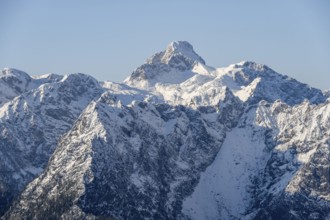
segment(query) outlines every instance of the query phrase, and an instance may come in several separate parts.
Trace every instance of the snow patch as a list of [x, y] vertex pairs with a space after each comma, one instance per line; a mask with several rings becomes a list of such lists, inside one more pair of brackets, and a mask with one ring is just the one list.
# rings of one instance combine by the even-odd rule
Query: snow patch
[[252, 196], [250, 195], [248, 186], [251, 185], [254, 178], [266, 164], [268, 155], [265, 151], [265, 146], [263, 137], [254, 138], [252, 133], [251, 128], [235, 128], [228, 134], [215, 160], [206, 170], [201, 176], [200, 180], [192, 195], [187, 198], [183, 203], [183, 213], [194, 219], [222, 219], [241, 218], [244, 213], [252, 201]]

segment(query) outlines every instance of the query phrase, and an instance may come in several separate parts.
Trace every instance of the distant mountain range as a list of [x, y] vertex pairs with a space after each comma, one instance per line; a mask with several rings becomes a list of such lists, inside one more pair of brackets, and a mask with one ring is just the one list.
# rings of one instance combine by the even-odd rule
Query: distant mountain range
[[188, 42], [177, 41], [169, 44], [165, 50], [154, 55], [134, 71], [123, 83], [99, 82], [92, 77], [84, 74], [30, 76], [16, 69], [4, 69], [0, 74], [0, 211], [1, 219], [189, 219], [195, 220], [212, 219], [246, 220], [269, 219], [330, 219], [330, 106], [329, 91], [322, 92], [287, 76], [278, 73], [265, 65], [245, 61], [222, 68], [209, 67]]

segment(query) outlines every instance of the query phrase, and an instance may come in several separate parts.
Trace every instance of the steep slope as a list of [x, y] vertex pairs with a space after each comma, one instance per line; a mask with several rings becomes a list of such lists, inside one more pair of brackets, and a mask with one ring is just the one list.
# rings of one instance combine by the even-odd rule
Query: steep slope
[[233, 96], [217, 107], [203, 107], [197, 110], [181, 106], [174, 107], [166, 104], [154, 104], [143, 102], [134, 102], [130, 105], [122, 105], [114, 99], [112, 94], [107, 92], [95, 103], [91, 103], [81, 116], [73, 128], [61, 141], [45, 172], [37, 179], [30, 184], [22, 195], [20, 200], [5, 217], [10, 219], [21, 218], [35, 218], [40, 219], [46, 216], [60, 218], [79, 219], [83, 217], [104, 216], [120, 219], [178, 219], [181, 214], [181, 206], [183, 198], [190, 194], [198, 181], [200, 173], [213, 161], [225, 137], [225, 131], [235, 125], [242, 109], [239, 101]]
[[[267, 142], [269, 138], [279, 140], [278, 134], [274, 133], [270, 134], [272, 128], [260, 126], [256, 121], [261, 119], [256, 108], [252, 107], [263, 100], [272, 103], [278, 100], [292, 106], [303, 103], [307, 100], [311, 103], [318, 104], [325, 102], [328, 94], [299, 82], [287, 76], [282, 75], [264, 65], [246, 61], [231, 65], [229, 67], [216, 69], [205, 65], [205, 62], [200, 60], [188, 53], [181, 53], [182, 56], [195, 61], [187, 68], [180, 69], [172, 66], [170, 71], [165, 71], [155, 68], [148, 68], [149, 76], [156, 76], [157, 81], [152, 77], [143, 77], [139, 78], [136, 76], [144, 76], [142, 70], [152, 64], [153, 57], [147, 61], [147, 65], [142, 65], [125, 82], [133, 86], [143, 88], [163, 98], [165, 102], [175, 105], [181, 104], [195, 108], [197, 106], [214, 106], [213, 100], [222, 100], [224, 91], [229, 90], [245, 103], [247, 112], [242, 118], [243, 125], [230, 132], [215, 161], [202, 177], [201, 181], [191, 198], [185, 201], [183, 210], [188, 216], [206, 219], [216, 219], [220, 216], [225, 219], [236, 218], [241, 219], [253, 204], [257, 203], [254, 192], [256, 179], [267, 169], [266, 164], [273, 159], [274, 150], [270, 150], [276, 145]], [[276, 121], [276, 119], [270, 117], [263, 120]], [[154, 64], [162, 63], [164, 59], [159, 59]], [[149, 83], [140, 84], [142, 78]], [[286, 123], [290, 123], [291, 118], [287, 118]], [[173, 80], [177, 74], [179, 80]], [[161, 58], [166, 52], [161, 52]], [[293, 131], [297, 134], [302, 131]], [[210, 203], [211, 197], [215, 200]], [[300, 114], [305, 115], [301, 110]], [[134, 83], [137, 78], [138, 83]]]
[[182, 212], [190, 219], [243, 219], [246, 211], [255, 201], [253, 192], [255, 179], [262, 173], [270, 157], [271, 152], [266, 143], [266, 135], [269, 130], [259, 126], [255, 123], [256, 113], [255, 108], [252, 108], [243, 115], [237, 127], [227, 133], [226, 138], [218, 154], [214, 161], [201, 176], [200, 180], [193, 193], [184, 200]]
[[177, 41], [169, 44], [165, 51], [157, 53], [148, 59], [146, 63], [139, 67], [132, 73], [130, 77], [125, 80], [125, 83], [131, 86], [137, 87], [142, 89], [146, 89], [153, 86], [158, 82], [169, 83], [177, 83], [182, 82], [194, 75], [191, 71], [195, 64], [200, 63], [205, 64], [205, 61], [198, 55], [194, 52], [192, 45], [185, 41]]
[[259, 177], [256, 191], [257, 199], [252, 209], [257, 209], [252, 216], [256, 213], [255, 219], [273, 218], [278, 219], [325, 219], [330, 217], [330, 190], [329, 186], [330, 182], [329, 173], [330, 162], [329, 151], [330, 147], [329, 143], [330, 131], [330, 103], [321, 104], [316, 106], [306, 102], [294, 107], [287, 106], [279, 101], [270, 106], [261, 105], [258, 111], [261, 118], [259, 125], [270, 128], [273, 132], [274, 140], [274, 149], [268, 162], [263, 175]]
[[3, 211], [12, 200], [25, 186], [30, 181], [42, 171], [54, 150], [60, 136], [69, 130], [84, 108], [88, 105], [90, 101], [99, 96], [103, 90], [94, 78], [81, 74], [66, 75], [60, 82], [44, 84], [35, 90], [32, 90], [17, 97], [0, 108], [0, 153], [1, 157], [0, 164], [0, 212]]
[[48, 76], [31, 79], [40, 82], [33, 90], [23, 89], [13, 95], [21, 94], [0, 107], [0, 156], [5, 159], [0, 162], [0, 199], [2, 207], [9, 204], [14, 196], [26, 186], [24, 191], [2, 219], [179, 219], [330, 219], [330, 181], [329, 177], [330, 161], [330, 114], [328, 94], [276, 72], [265, 65], [245, 61], [222, 68], [209, 67], [188, 42], [178, 41], [170, 44], [165, 50], [154, 55], [132, 73], [123, 84], [110, 82], [96, 82], [93, 78], [83, 75], [71, 75], [47, 84]]
[[323, 93], [323, 94], [328, 100], [330, 97], [330, 90], [324, 90]]
[[249, 109], [241, 118], [238, 126], [228, 133], [224, 142], [214, 162], [206, 169], [193, 193], [183, 202], [183, 212], [191, 219], [325, 219], [330, 217], [329, 158], [330, 107], [329, 103], [317, 105], [312, 105], [307, 102], [292, 107], [280, 101], [270, 104], [262, 100], [257, 107]]

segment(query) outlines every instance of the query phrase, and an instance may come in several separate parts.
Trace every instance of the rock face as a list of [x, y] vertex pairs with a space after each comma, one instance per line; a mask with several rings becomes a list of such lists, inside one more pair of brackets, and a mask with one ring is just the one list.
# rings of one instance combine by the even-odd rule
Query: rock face
[[0, 109], [0, 153], [1, 157], [0, 166], [0, 211], [6, 208], [12, 200], [26, 185], [30, 181], [42, 172], [54, 150], [60, 137], [71, 128], [74, 122], [83, 110], [93, 99], [101, 94], [103, 90], [96, 80], [91, 77], [81, 74], [74, 74], [66, 76], [60, 81], [52, 83], [46, 83], [35, 89], [28, 91], [8, 102]]
[[317, 106], [311, 105], [307, 102], [297, 106], [290, 107], [278, 101], [271, 106], [260, 106], [260, 112], [262, 112], [266, 120], [271, 119], [273, 123], [264, 123], [260, 125], [269, 128], [273, 131], [272, 137], [276, 137], [273, 142], [274, 148], [267, 163], [263, 175], [258, 177], [256, 190], [256, 194], [258, 198], [255, 202], [250, 211], [255, 212], [255, 219], [275, 218], [279, 219], [283, 218], [288, 219], [326, 219], [330, 217], [330, 210], [329, 201], [330, 191], [329, 164], [330, 160], [329, 153], [330, 147], [329, 143], [330, 107], [329, 103], [321, 104]]
[[[320, 91], [278, 73], [264, 65], [246, 61], [217, 69], [208, 66], [188, 42], [180, 41], [171, 43], [164, 51], [154, 55], [121, 84], [109, 82], [98, 82], [91, 77], [81, 74], [51, 77], [32, 78], [26, 75], [20, 86], [34, 80], [39, 80], [35, 87], [23, 87], [12, 97], [7, 95], [0, 111], [0, 156], [5, 159], [0, 161], [0, 205], [4, 219], [187, 219], [325, 219], [330, 218], [329, 140], [330, 136], [330, 107], [325, 95]], [[17, 89], [15, 84], [6, 82], [10, 86]]]
[[330, 213], [329, 200], [329, 126], [330, 118], [329, 103], [317, 105], [311, 105], [307, 102], [294, 106], [290, 106], [279, 100], [272, 104], [262, 101], [242, 115], [238, 124], [232, 131], [227, 133], [224, 143], [219, 152], [217, 157], [201, 176], [200, 181], [193, 194], [187, 197], [183, 204], [183, 211], [192, 219], [326, 219]]
[[[212, 162], [220, 147], [225, 137], [225, 133], [228, 128], [222, 121], [224, 115], [216, 112], [221, 107], [211, 107], [201, 110], [195, 110], [182, 106], [175, 107], [165, 104], [152, 104], [144, 102], [135, 102], [129, 106], [123, 106], [105, 92], [98, 101], [91, 103], [74, 125], [72, 129], [60, 142], [46, 170], [38, 179], [34, 181], [22, 195], [22, 201], [31, 197], [34, 202], [27, 204], [23, 202], [17, 205], [9, 218], [29, 218], [36, 217], [41, 219], [52, 211], [50, 204], [55, 204], [59, 201], [70, 200], [71, 206], [66, 206], [64, 212], [57, 212], [54, 217], [58, 218], [69, 215], [73, 219], [72, 213], [78, 209], [81, 212], [95, 216], [111, 216], [115, 218], [140, 219], [148, 218], [161, 219], [176, 219], [180, 216], [181, 205], [183, 198], [192, 193], [194, 187], [197, 183], [201, 172]], [[222, 114], [234, 114], [231, 123], [240, 115], [230, 110], [241, 109], [238, 103]], [[30, 210], [23, 216], [21, 210]], [[45, 213], [39, 210], [45, 205]], [[43, 186], [47, 186], [51, 191], [45, 190]], [[68, 194], [74, 197], [67, 199]], [[58, 191], [51, 192], [55, 187]], [[80, 213], [77, 218], [82, 218]], [[38, 201], [38, 198], [45, 198]]]

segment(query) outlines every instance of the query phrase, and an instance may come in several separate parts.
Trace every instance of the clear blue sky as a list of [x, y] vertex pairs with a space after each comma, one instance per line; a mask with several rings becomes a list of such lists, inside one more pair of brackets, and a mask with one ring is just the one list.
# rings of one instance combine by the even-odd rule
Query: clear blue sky
[[100, 80], [121, 81], [129, 75], [135, 68], [144, 63], [147, 57], [165, 48], [169, 42], [176, 40], [187, 40], [194, 46], [195, 50], [206, 60], [207, 64], [216, 67], [221, 67], [244, 60], [250, 60], [265, 64], [277, 71], [319, 88], [323, 89], [330, 88], [330, 1], [326, 0], [240, 0], [217, 1], [205, 0], [201, 1], [175, 0], [154, 1], [150, 0], [128, 1], [107, 0], [102, 1], [46, 0], [0, 0], [0, 68], [11, 67], [23, 70], [32, 75], [52, 72], [62, 74], [80, 72], [87, 73]]

